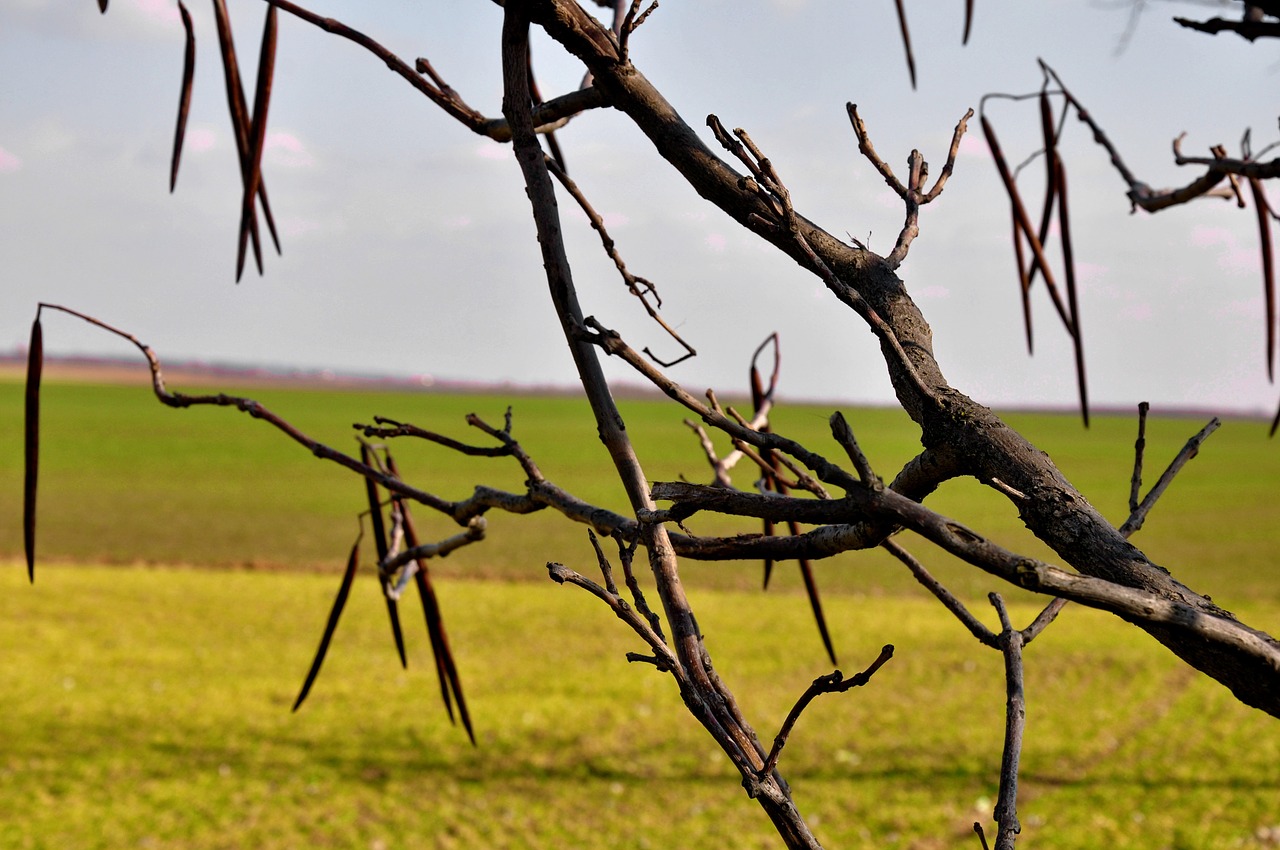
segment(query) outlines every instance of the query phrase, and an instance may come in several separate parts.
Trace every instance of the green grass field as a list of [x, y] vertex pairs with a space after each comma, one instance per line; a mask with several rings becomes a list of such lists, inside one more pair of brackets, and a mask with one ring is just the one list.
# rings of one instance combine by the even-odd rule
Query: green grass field
[[[0, 432], [0, 516], [5, 524], [0, 606], [0, 848], [756, 847], [777, 846], [765, 819], [660, 673], [625, 663], [624, 652], [642, 648], [598, 601], [545, 579], [545, 561], [560, 560], [587, 574], [593, 561], [582, 530], [549, 516], [491, 517], [489, 540], [432, 565], [480, 739], [476, 749], [444, 717], [416, 607], [406, 606], [411, 668], [400, 671], [371, 577], [358, 584], [316, 688], [298, 715], [288, 713], [322, 627], [364, 496], [359, 482], [242, 415], [226, 410], [167, 411], [140, 388], [49, 383], [45, 391], [39, 571], [33, 588], [20, 565], [20, 386], [0, 383], [0, 413], [16, 426]], [[1029, 713], [1020, 812], [1027, 846], [1181, 848], [1271, 847], [1280, 835], [1280, 723], [1242, 706], [1140, 633], [1101, 613], [1071, 608], [1027, 653]], [[989, 818], [999, 767], [1003, 698], [1000, 656], [979, 646], [886, 559], [863, 552], [817, 566], [843, 668], [861, 668], [888, 641], [899, 651], [869, 687], [817, 701], [801, 721], [780, 766], [827, 847], [977, 847], [969, 825]], [[1270, 632], [1280, 631], [1280, 531], [1271, 494], [1280, 478], [1280, 449], [1256, 422], [1227, 422], [1179, 481], [1136, 540], [1177, 575]], [[759, 593], [759, 565], [685, 565], [692, 594], [720, 672], [766, 738], [811, 678], [829, 671], [791, 571], [781, 567], [776, 591]], [[500, 422], [506, 400], [484, 397], [255, 389], [251, 394], [328, 444], [351, 446], [350, 423], [379, 413], [464, 437], [466, 411]], [[1011, 416], [1111, 518], [1122, 519], [1131, 465], [1133, 420], [1104, 417], [1085, 433], [1071, 416]], [[582, 404], [569, 399], [515, 397], [515, 432], [551, 479], [586, 498], [618, 506]], [[705, 466], [676, 409], [635, 401], [624, 409], [651, 478], [705, 478]], [[403, 443], [396, 454], [407, 477], [453, 498], [480, 482], [517, 489], [521, 475], [510, 462], [461, 458], [434, 447]], [[939, 494], [930, 504], [1005, 543], [1036, 554], [1008, 506], [963, 483]], [[915, 452], [914, 431], [897, 411], [846, 411], [872, 461], [886, 477]], [[826, 408], [782, 408], [777, 429], [838, 455], [826, 431]], [[1165, 418], [1149, 423], [1149, 478], [1202, 422]], [[995, 588], [987, 578], [933, 557], [919, 540], [906, 542], [969, 598]], [[457, 529], [419, 511], [424, 536], [445, 537]], [[1025, 601], [1014, 608], [1021, 623], [1035, 612]]]
[[[39, 553], [48, 558], [114, 564], [182, 564], [339, 570], [357, 530], [356, 514], [365, 507], [362, 483], [333, 464], [318, 460], [273, 429], [231, 409], [164, 409], [144, 387], [46, 383], [43, 402]], [[1268, 441], [1263, 423], [1229, 420], [1206, 444], [1134, 540], [1191, 586], [1204, 589], [1228, 607], [1256, 600], [1280, 601], [1280, 585], [1274, 568], [1280, 548], [1274, 503], [1280, 475], [1280, 442]], [[508, 401], [514, 408], [514, 431], [548, 478], [582, 497], [618, 509], [625, 504], [581, 400], [551, 397], [336, 392], [258, 387], [247, 392], [324, 443], [355, 453], [351, 423], [385, 415], [481, 444], [485, 436], [464, 424], [470, 411], [499, 426]], [[1118, 524], [1126, 515], [1136, 418], [1099, 415], [1088, 432], [1070, 415], [1014, 414], [1008, 419], [1052, 455], [1085, 495]], [[545, 561], [580, 562], [590, 555], [583, 528], [545, 512], [525, 517], [489, 513], [490, 538], [443, 561], [436, 567], [444, 575], [542, 581]], [[662, 401], [624, 402], [629, 429], [652, 480], [709, 480], [709, 471], [679, 409]], [[449, 498], [464, 498], [478, 482], [519, 491], [524, 477], [511, 460], [464, 457], [439, 447], [402, 439], [393, 444], [406, 479]], [[1008, 501], [967, 479], [949, 483], [928, 504], [1013, 549], [1054, 560], [1023, 528]], [[0, 421], [15, 423], [0, 434], [0, 557], [21, 555], [21, 385], [0, 381]], [[845, 412], [877, 471], [888, 479], [919, 450], [916, 430], [900, 410], [860, 409]], [[878, 551], [842, 555], [818, 564], [819, 579], [833, 591], [878, 594], [917, 593], [915, 583], [895, 561]], [[828, 407], [782, 405], [775, 418], [777, 429], [836, 459], [842, 454], [827, 432]], [[1202, 421], [1155, 417], [1148, 427], [1148, 486]], [[992, 580], [908, 538], [907, 545], [960, 592], [979, 599], [992, 587]], [[685, 563], [690, 582], [700, 586], [745, 589], [759, 585], [759, 567]], [[416, 511], [421, 537], [442, 538], [458, 532], [453, 522]], [[758, 526], [696, 516], [688, 524], [696, 532], [755, 530]], [[798, 587], [792, 570], [780, 570], [782, 589]], [[748, 487], [754, 476], [743, 469], [737, 483]]]

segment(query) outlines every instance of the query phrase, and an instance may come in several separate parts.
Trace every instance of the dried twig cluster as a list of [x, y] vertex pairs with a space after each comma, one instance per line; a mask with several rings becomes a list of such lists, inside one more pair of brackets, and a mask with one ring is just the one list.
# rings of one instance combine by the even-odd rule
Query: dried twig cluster
[[[1205, 171], [1181, 187], [1158, 190], [1137, 178], [1094, 116], [1068, 88], [1054, 70], [1041, 60], [1042, 86], [1035, 95], [989, 95], [983, 99], [980, 121], [1012, 208], [1013, 234], [1028, 351], [1033, 349], [1030, 291], [1037, 275], [1041, 276], [1056, 312], [1072, 341], [1082, 415], [1087, 426], [1089, 413], [1078, 291], [1067, 196], [1066, 168], [1059, 148], [1070, 114], [1090, 129], [1093, 140], [1106, 151], [1113, 167], [1125, 182], [1131, 207], [1152, 213], [1201, 198], [1213, 197], [1234, 200], [1241, 209], [1253, 202], [1258, 228], [1265, 312], [1265, 360], [1268, 377], [1274, 381], [1277, 347], [1276, 275], [1271, 221], [1280, 217], [1268, 199], [1263, 180], [1280, 176], [1280, 158], [1262, 159], [1280, 145], [1276, 142], [1254, 151], [1248, 130], [1242, 138], [1239, 158], [1229, 157], [1223, 145], [1212, 145], [1209, 157], [1186, 156], [1182, 149], [1184, 133], [1171, 143], [1176, 165], [1201, 166]], [[985, 109], [991, 99], [1019, 101], [1034, 99], [1038, 102], [1043, 145], [1022, 164], [1042, 156], [1046, 166], [1045, 190], [1038, 226], [1033, 224], [1016, 183], [1021, 167], [1011, 170]], [[1066, 295], [1063, 299], [1045, 249], [1056, 216]], [[1270, 428], [1273, 434], [1280, 425], [1280, 408]], [[1248, 184], [1249, 198], [1244, 197], [1243, 184]]]

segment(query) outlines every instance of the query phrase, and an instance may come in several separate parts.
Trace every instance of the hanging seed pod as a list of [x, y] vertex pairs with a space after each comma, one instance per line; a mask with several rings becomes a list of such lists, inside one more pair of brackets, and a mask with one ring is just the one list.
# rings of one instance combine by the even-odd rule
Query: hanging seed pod
[[29, 343], [25, 397], [24, 428], [24, 513], [23, 517], [24, 547], [30, 582], [34, 581], [37, 482], [38, 474], [40, 389], [43, 357], [42, 329], [38, 312], [33, 324]]
[[359, 537], [351, 549], [339, 590], [332, 607], [316, 654], [292, 709], [295, 713], [307, 696], [319, 672], [325, 658], [331, 640], [348, 597], [358, 563], [358, 555]]

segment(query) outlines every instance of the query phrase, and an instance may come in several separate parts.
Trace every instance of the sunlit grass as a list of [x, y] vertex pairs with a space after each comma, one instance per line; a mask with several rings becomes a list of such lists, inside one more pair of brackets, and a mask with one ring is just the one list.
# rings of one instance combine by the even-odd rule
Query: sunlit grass
[[[593, 598], [545, 579], [548, 559], [594, 571], [584, 530], [547, 513], [522, 518], [491, 513], [489, 539], [432, 564], [480, 743], [473, 749], [441, 707], [419, 614], [406, 605], [411, 669], [400, 671], [376, 590], [363, 574], [314, 692], [297, 716], [288, 713], [323, 625], [365, 496], [359, 482], [262, 425], [227, 409], [165, 410], [138, 387], [46, 385], [37, 577], [31, 588], [20, 565], [20, 386], [0, 382], [0, 414], [16, 425], [0, 433], [0, 556], [5, 557], [0, 596], [0, 848], [752, 847], [777, 845], [766, 820], [663, 675], [622, 659], [638, 642]], [[1070, 608], [1027, 652], [1029, 724], [1021, 800], [1024, 840], [1043, 847], [1257, 847], [1280, 826], [1280, 726], [1181, 664], [1145, 635], [1103, 614]], [[844, 671], [860, 669], [889, 641], [898, 653], [869, 686], [810, 706], [780, 763], [817, 835], [830, 847], [973, 847], [972, 821], [988, 820], [995, 795], [1004, 709], [1000, 656], [980, 647], [886, 555], [850, 554], [815, 564]], [[1272, 495], [1280, 476], [1280, 452], [1257, 422], [1228, 422], [1175, 484], [1136, 540], [1180, 578], [1270, 632], [1280, 631], [1279, 532]], [[681, 564], [717, 667], [766, 741], [810, 679], [828, 670], [792, 565], [779, 564], [770, 594], [759, 593], [760, 565]], [[350, 423], [383, 414], [479, 443], [484, 437], [462, 421], [471, 410], [500, 425], [508, 398], [254, 388], [250, 393], [322, 441], [352, 448]], [[583, 497], [619, 509], [623, 503], [583, 404], [575, 399], [515, 396], [515, 433], [551, 479]], [[1134, 419], [1101, 416], [1084, 432], [1072, 416], [1016, 414], [1011, 421], [1048, 452], [1106, 515], [1119, 523], [1126, 511]], [[652, 478], [706, 480], [706, 466], [679, 410], [658, 401], [626, 402], [629, 431]], [[398, 441], [396, 458], [411, 481], [454, 499], [480, 482], [519, 490], [522, 476], [511, 461], [467, 459], [437, 447]], [[929, 504], [1015, 549], [1052, 558], [1025, 532], [1007, 501], [966, 481], [949, 483]], [[914, 428], [899, 410], [845, 410], [876, 469], [888, 478], [919, 449]], [[827, 430], [828, 407], [782, 406], [776, 428], [838, 458]], [[967, 598], [980, 600], [996, 583], [904, 534], [901, 539]], [[1149, 423], [1148, 485], [1201, 421], [1160, 418]], [[420, 508], [417, 521], [425, 538], [456, 534], [456, 527]], [[63, 560], [111, 564], [193, 565], [214, 570], [65, 566]], [[1035, 613], [1026, 596], [1004, 590], [1022, 624]], [[731, 527], [696, 515], [688, 524], [701, 533]]]
[[[17, 564], [8, 564], [0, 582], [0, 682], [5, 718], [0, 744], [0, 848], [229, 847], [655, 847], [776, 846], [767, 823], [709, 737], [691, 720], [665, 676], [622, 658], [639, 643], [597, 601], [571, 588], [540, 583], [446, 582], [440, 590], [480, 741], [473, 749], [439, 704], [424, 635], [410, 627], [411, 668], [399, 669], [376, 591], [367, 577], [357, 586], [320, 680], [298, 715], [289, 712], [334, 590], [335, 579], [316, 575], [47, 566], [31, 588]], [[1094, 611], [1070, 610], [1027, 651], [1029, 719], [1021, 811], [1027, 840], [1040, 847], [1247, 847], [1280, 816], [1280, 729], [1273, 719], [1238, 705], [1222, 688], [1190, 672], [1146, 636]], [[979, 647], [940, 609], [924, 600], [838, 596], [829, 602], [846, 670], [860, 669], [888, 641], [898, 654], [867, 687], [814, 702], [781, 758], [798, 803], [829, 847], [944, 846], [966, 842], [973, 820], [988, 820], [997, 782], [1004, 699], [999, 655]], [[828, 671], [800, 598], [705, 590], [695, 600], [720, 672], [761, 734], [769, 737], [809, 679]], [[1280, 619], [1280, 606], [1250, 609], [1262, 621]], [[1034, 610], [1017, 606], [1014, 618], [1025, 622]]]

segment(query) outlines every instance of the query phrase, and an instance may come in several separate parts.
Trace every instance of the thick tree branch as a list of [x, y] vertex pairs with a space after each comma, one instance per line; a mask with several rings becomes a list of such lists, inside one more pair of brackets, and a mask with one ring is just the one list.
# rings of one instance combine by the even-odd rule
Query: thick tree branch
[[1184, 27], [1213, 35], [1222, 32], [1232, 32], [1252, 42], [1260, 38], [1280, 38], [1280, 22], [1272, 21], [1254, 21], [1246, 20], [1236, 21], [1219, 18], [1213, 18], [1202, 21], [1198, 21], [1174, 16], [1173, 21]]
[[[474, 132], [500, 142], [509, 142], [513, 135], [506, 119], [488, 118], [465, 102], [457, 92], [446, 84], [427, 59], [419, 58], [415, 66], [411, 66], [377, 41], [333, 18], [321, 16], [288, 0], [265, 0], [270, 4], [325, 31], [356, 43], [385, 63], [390, 70], [406, 81], [449, 115]], [[576, 114], [606, 105], [600, 92], [589, 86], [539, 104], [531, 110], [536, 132], [547, 133], [564, 126]]]
[[[594, 348], [577, 336], [583, 322], [561, 237], [554, 192], [546, 164], [536, 140], [527, 94], [528, 6], [519, 0], [506, 0], [503, 31], [504, 112], [512, 129], [514, 144], [534, 216], [551, 295], [603, 441], [610, 454], [635, 512], [652, 509], [644, 475], [626, 434], [622, 420], [609, 392]], [[682, 698], [697, 720], [703, 724], [741, 772], [751, 794], [758, 799], [788, 847], [818, 848], [818, 843], [795, 808], [784, 785], [773, 775], [760, 779], [755, 773], [764, 759], [763, 747], [736, 707], [733, 697], [713, 671], [682, 585], [665, 528], [659, 524], [643, 523], [640, 530], [669, 627], [676, 657], [687, 674], [689, 686], [681, 689]], [[599, 31], [604, 40], [617, 44], [611, 33]]]

